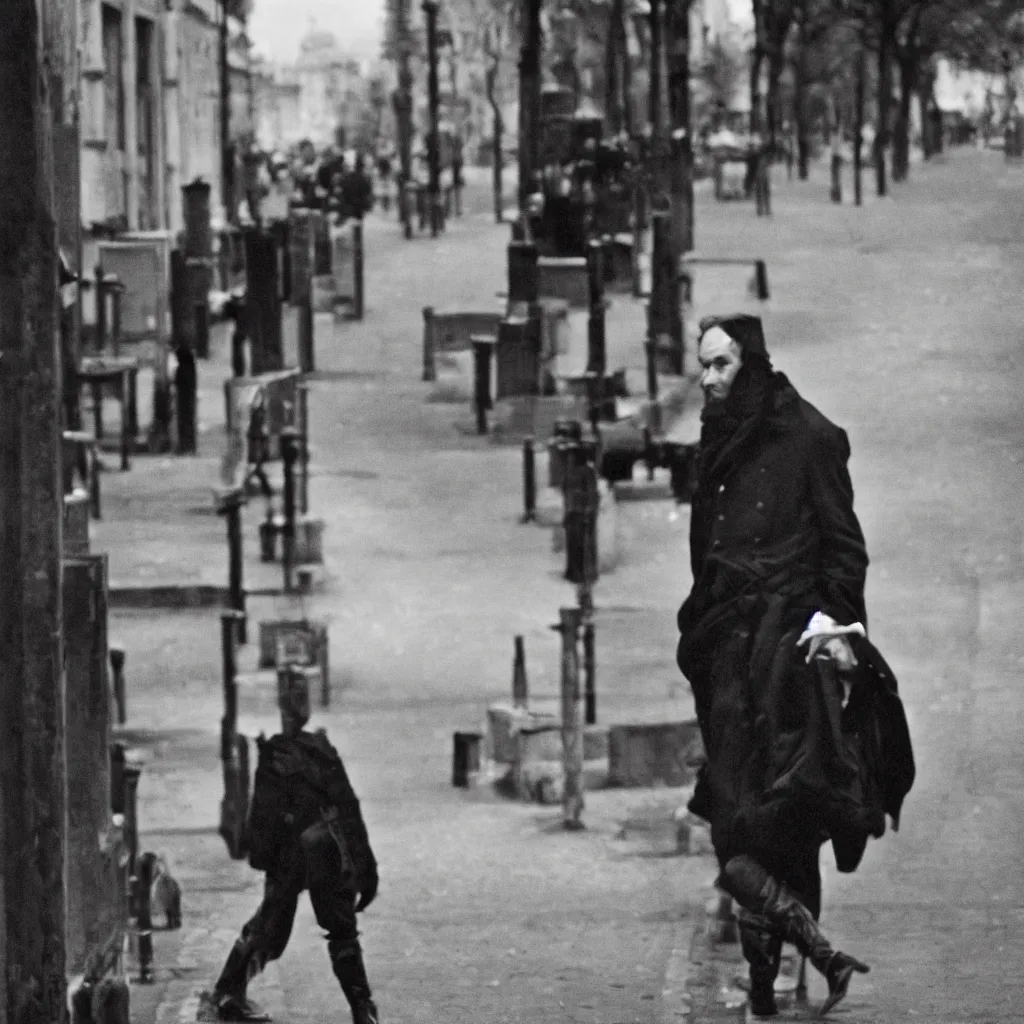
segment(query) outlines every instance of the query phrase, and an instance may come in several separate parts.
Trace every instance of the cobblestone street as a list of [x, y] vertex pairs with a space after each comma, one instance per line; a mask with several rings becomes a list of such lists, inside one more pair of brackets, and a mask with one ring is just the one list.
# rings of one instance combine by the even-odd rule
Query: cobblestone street
[[[333, 706], [313, 715], [344, 755], [381, 865], [380, 897], [362, 919], [367, 962], [385, 1024], [434, 1021], [626, 1024], [743, 1019], [732, 978], [736, 950], [695, 944], [715, 873], [714, 858], [677, 856], [673, 813], [687, 796], [675, 789], [588, 792], [584, 833], [563, 832], [559, 809], [504, 800], [486, 786], [466, 792], [450, 787], [452, 731], [480, 726], [489, 703], [509, 698], [513, 635], [525, 636], [531, 698], [555, 698], [558, 686], [557, 608], [574, 600], [548, 529], [521, 523], [521, 452], [474, 436], [469, 405], [426, 401], [421, 349], [423, 305], [499, 309], [508, 235], [478, 202], [440, 238], [404, 242], [394, 220], [368, 219], [365, 321], [317, 320], [317, 372], [311, 398], [311, 512], [324, 519], [325, 584], [310, 598], [250, 597], [250, 623], [301, 610], [330, 624]], [[986, 1022], [1021, 1020], [1024, 899], [1021, 871], [1024, 771], [1018, 745], [1024, 721], [1017, 687], [1024, 655], [1017, 622], [1024, 592], [1022, 357], [1024, 302], [1024, 172], [995, 153], [962, 149], [915, 169], [891, 199], [833, 207], [824, 167], [802, 184], [776, 170], [772, 218], [756, 218], [750, 203], [715, 203], [705, 186], [697, 189], [697, 251], [703, 255], [750, 255], [766, 259], [772, 298], [760, 308], [774, 364], [850, 436], [856, 503], [872, 560], [867, 594], [872, 638], [897, 673], [915, 744], [919, 775], [898, 834], [874, 843], [853, 877], [826, 866], [823, 925], [838, 944], [872, 964], [835, 1017], [860, 1021]], [[156, 934], [157, 983], [132, 987], [132, 1019], [142, 1024], [192, 1021], [235, 935], [258, 901], [262, 877], [230, 859], [216, 829], [222, 788], [218, 731], [222, 711], [219, 613], [118, 608], [112, 613], [111, 636], [128, 650], [128, 741], [147, 757], [139, 792], [143, 848], [167, 854], [184, 889], [184, 930]], [[675, 610], [689, 589], [688, 506], [649, 500], [617, 505], [618, 567], [596, 587], [599, 722], [692, 718], [690, 691], [675, 665]], [[225, 583], [224, 525], [210, 503], [223, 447], [224, 337], [201, 377], [200, 454], [193, 459], [139, 456], [131, 473], [104, 474], [104, 520], [93, 525], [93, 550], [109, 551], [112, 583]], [[344, 1019], [346, 1012], [309, 905], [303, 901], [289, 950], [250, 989], [281, 1024]], [[609, 363], [643, 382], [643, 311], [634, 299], [616, 296], [609, 314]], [[710, 311], [759, 308], [747, 292], [747, 270], [697, 271], [692, 322]], [[269, 685], [242, 686], [241, 729], [252, 737], [279, 720]], [[259, 565], [256, 529], [263, 503], [251, 501], [245, 524], [247, 586], [266, 587], [277, 567]], [[256, 663], [253, 643], [242, 650], [243, 670]]]

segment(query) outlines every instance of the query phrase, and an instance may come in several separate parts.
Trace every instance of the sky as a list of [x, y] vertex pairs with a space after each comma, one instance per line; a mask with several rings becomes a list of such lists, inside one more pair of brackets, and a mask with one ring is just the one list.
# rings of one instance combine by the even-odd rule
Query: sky
[[[334, 32], [343, 50], [360, 59], [373, 59], [379, 55], [384, 6], [384, 0], [254, 0], [249, 26], [250, 34], [258, 50], [275, 61], [290, 63], [297, 57], [300, 41], [312, 25]], [[731, 12], [738, 21], [749, 21], [750, 0], [727, 0]]]
[[300, 42], [312, 26], [335, 33], [343, 50], [358, 58], [373, 58], [379, 55], [384, 0], [253, 0], [249, 24], [249, 32], [257, 50], [273, 60], [290, 63], [297, 57]]

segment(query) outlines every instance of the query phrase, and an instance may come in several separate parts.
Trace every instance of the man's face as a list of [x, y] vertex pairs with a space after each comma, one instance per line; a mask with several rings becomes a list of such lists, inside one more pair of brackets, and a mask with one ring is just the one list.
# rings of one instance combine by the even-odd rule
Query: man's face
[[699, 348], [698, 357], [702, 369], [700, 383], [707, 402], [716, 401], [723, 401], [727, 398], [734, 380], [742, 364], [742, 351], [738, 343], [719, 327], [712, 327], [702, 337]]

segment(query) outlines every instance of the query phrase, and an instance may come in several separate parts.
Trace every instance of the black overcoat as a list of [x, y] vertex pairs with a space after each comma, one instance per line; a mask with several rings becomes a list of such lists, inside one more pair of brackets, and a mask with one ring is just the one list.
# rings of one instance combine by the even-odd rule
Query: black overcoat
[[[769, 415], [741, 457], [709, 487], [704, 474], [693, 501], [690, 542], [694, 586], [679, 612], [679, 666], [691, 683], [708, 760], [690, 808], [711, 822], [712, 838], [720, 863], [745, 852], [814, 901], [817, 882], [817, 847], [831, 837], [845, 869], [855, 867], [868, 836], [882, 834], [885, 812], [896, 818], [913, 773], [906, 723], [891, 672], [882, 680], [872, 667], [884, 663], [867, 641], [855, 645], [861, 652], [858, 680], [864, 692], [884, 692], [884, 699], [857, 702], [855, 716], [841, 709], [839, 684], [824, 665], [808, 664], [795, 642], [816, 610], [843, 624], [867, 623], [863, 594], [869, 557], [853, 505], [853, 489], [847, 466], [850, 450], [846, 434], [801, 397], [782, 375], [776, 375]], [[895, 737], [899, 749], [879, 752], [875, 742], [866, 758], [860, 732]], [[899, 720], [876, 729], [878, 715]]]

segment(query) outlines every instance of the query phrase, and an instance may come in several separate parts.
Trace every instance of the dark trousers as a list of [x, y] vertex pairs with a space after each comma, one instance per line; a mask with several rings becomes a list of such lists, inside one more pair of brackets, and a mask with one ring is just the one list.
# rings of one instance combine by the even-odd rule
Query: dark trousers
[[278, 870], [267, 873], [263, 900], [253, 917], [246, 923], [216, 985], [218, 993], [244, 994], [248, 981], [262, 970], [267, 963], [281, 957], [290, 938], [299, 897], [307, 888], [317, 921], [325, 932], [333, 969], [350, 1004], [354, 1006], [369, 1001], [371, 994], [363, 963], [355, 910], [356, 888], [351, 870], [336, 841], [326, 827], [314, 826], [284, 856]]

